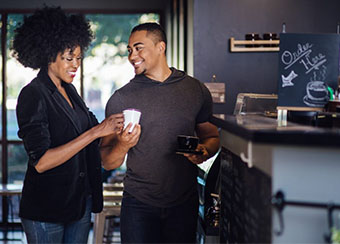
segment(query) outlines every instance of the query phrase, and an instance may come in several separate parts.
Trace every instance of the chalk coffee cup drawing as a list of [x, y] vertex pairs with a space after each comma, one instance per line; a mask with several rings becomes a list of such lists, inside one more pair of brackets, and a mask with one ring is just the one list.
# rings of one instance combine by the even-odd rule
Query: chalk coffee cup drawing
[[304, 97], [304, 101], [307, 105], [314, 106], [321, 106], [327, 103], [329, 99], [329, 95], [327, 87], [325, 83], [321, 81], [312, 81], [308, 83], [306, 87], [306, 91], [307, 95]]
[[308, 82], [306, 89], [308, 98], [309, 98], [312, 100], [317, 100], [321, 101], [328, 97], [328, 93], [327, 88], [324, 82], [318, 81]]
[[141, 112], [139, 110], [131, 108], [130, 108], [123, 111], [124, 117], [124, 129], [129, 125], [127, 124], [132, 123], [132, 125], [130, 129], [129, 128], [129, 132], [132, 132], [133, 128], [134, 128], [135, 124], [138, 124], [140, 120], [141, 114]]

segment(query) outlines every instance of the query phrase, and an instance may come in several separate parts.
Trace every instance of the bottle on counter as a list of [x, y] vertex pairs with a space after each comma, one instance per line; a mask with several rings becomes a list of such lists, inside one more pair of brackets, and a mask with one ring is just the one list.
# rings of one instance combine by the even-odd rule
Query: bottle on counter
[[329, 99], [330, 101], [335, 100], [335, 96], [334, 93], [335, 93], [333, 89], [329, 86], [327, 86], [328, 93], [329, 95]]
[[334, 96], [335, 99], [333, 100], [340, 100], [340, 75], [338, 78], [338, 87], [335, 89]]
[[340, 87], [339, 85], [335, 91], [334, 96], [334, 100], [340, 100]]

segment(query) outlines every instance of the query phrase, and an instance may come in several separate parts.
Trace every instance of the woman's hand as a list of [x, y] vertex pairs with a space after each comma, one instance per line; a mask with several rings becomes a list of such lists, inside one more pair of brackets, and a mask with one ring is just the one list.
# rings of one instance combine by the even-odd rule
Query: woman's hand
[[94, 129], [97, 135], [97, 137], [102, 137], [115, 133], [119, 133], [123, 130], [124, 122], [124, 118], [123, 113], [117, 113], [119, 114], [114, 114], [103, 120], [101, 123], [94, 127]]
[[83, 133], [79, 136], [71, 141], [67, 143], [57, 147], [49, 149], [40, 159], [35, 167], [38, 172], [41, 173], [52, 168], [56, 167], [60, 165], [68, 160], [94, 140], [101, 137], [113, 134], [118, 134], [122, 131], [124, 122], [124, 118], [122, 113], [114, 114], [104, 120], [99, 124], [87, 131]]

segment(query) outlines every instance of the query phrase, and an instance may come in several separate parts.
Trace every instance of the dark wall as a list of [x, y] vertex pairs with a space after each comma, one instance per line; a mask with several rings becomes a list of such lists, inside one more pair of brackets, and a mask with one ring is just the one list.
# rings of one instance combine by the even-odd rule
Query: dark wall
[[282, 29], [282, 23], [286, 22], [286, 32], [301, 33], [335, 33], [337, 29], [337, 24], [340, 20], [340, 0], [334, 0], [246, 0], [195, 0], [194, 5], [194, 76], [204, 82], [210, 81], [213, 74], [217, 75], [217, 82], [226, 82], [226, 104], [214, 104], [214, 112], [232, 114], [238, 93], [277, 93], [278, 52], [233, 53], [229, 52], [229, 38], [234, 37], [238, 40], [244, 40], [245, 33], [257, 33], [262, 34], [268, 32], [280, 33]]

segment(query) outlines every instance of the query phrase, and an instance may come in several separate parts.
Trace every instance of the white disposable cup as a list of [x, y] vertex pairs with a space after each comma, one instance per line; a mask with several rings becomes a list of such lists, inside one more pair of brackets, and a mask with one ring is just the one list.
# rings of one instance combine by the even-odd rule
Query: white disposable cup
[[139, 110], [130, 108], [132, 109], [127, 109], [123, 111], [124, 117], [124, 130], [130, 122], [132, 125], [129, 131], [130, 132], [132, 132], [133, 128], [134, 128], [135, 124], [138, 124], [140, 120], [141, 114], [141, 112]]

